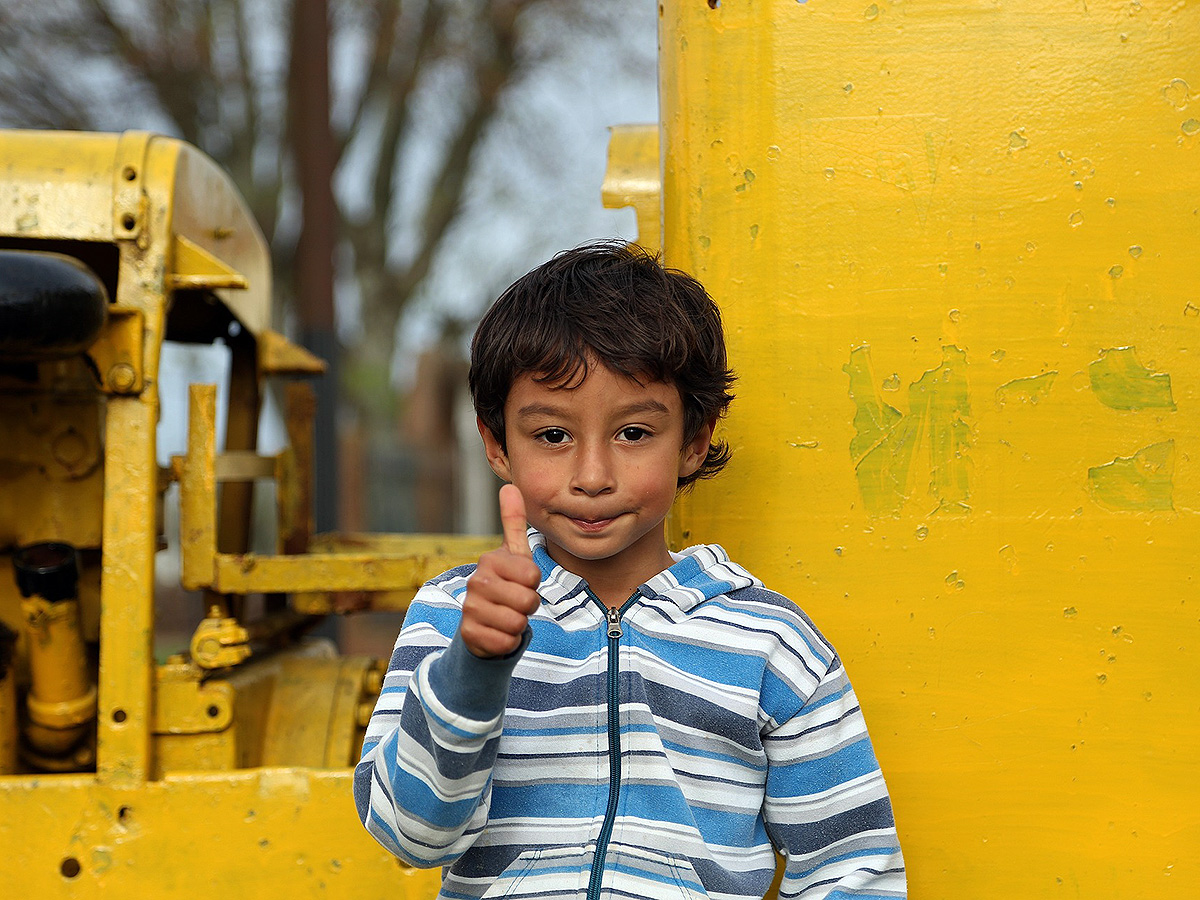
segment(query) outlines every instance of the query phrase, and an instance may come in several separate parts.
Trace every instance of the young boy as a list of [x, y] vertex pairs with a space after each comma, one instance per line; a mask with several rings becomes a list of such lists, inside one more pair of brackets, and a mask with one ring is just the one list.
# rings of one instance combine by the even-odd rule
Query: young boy
[[500, 490], [503, 546], [424, 585], [409, 608], [353, 780], [359, 814], [368, 830], [390, 851], [416, 867], [444, 866], [442, 898], [761, 898], [772, 882], [776, 848], [787, 858], [782, 897], [904, 897], [905, 876], [889, 799], [855, 698], [836, 653], [800, 611], [710, 544], [670, 553], [663, 524], [677, 491], [723, 468], [729, 451], [711, 437], [732, 396], [719, 312], [700, 284], [631, 246], [601, 242], [564, 252], [511, 285], [484, 317], [472, 344], [470, 383], [487, 458], [506, 485]]

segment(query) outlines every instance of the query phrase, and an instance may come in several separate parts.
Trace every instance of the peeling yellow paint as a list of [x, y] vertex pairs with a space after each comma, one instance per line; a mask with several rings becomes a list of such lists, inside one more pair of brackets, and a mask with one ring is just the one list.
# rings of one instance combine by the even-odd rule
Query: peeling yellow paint
[[1102, 506], [1115, 510], [1146, 511], [1173, 509], [1173, 483], [1175, 463], [1175, 447], [1173, 439], [1145, 447], [1130, 457], [1118, 457], [1111, 462], [1088, 469], [1088, 479], [1093, 498]]
[[1030, 376], [1014, 379], [999, 386], [995, 393], [997, 403], [1002, 407], [1011, 400], [1037, 405], [1049, 392], [1057, 375], [1057, 371], [1052, 371], [1036, 376]]
[[1170, 375], [1163, 373], [1155, 373], [1145, 367], [1138, 361], [1133, 346], [1100, 351], [1100, 357], [1089, 365], [1089, 374], [1092, 391], [1098, 400], [1105, 405], [1117, 410], [1132, 410], [1150, 408], [1176, 409], [1172, 396]]
[[942, 347], [943, 363], [909, 386], [909, 412], [906, 416], [879, 398], [871, 371], [869, 347], [855, 348], [843, 369], [850, 378], [850, 397], [855, 405], [854, 425], [857, 433], [849, 446], [864, 503], [871, 515], [897, 515], [911, 493], [910, 471], [919, 447], [927, 450], [929, 478], [928, 493], [936, 502], [936, 512], [961, 512], [967, 508], [969, 489], [966, 457], [970, 436], [965, 353], [955, 346]]

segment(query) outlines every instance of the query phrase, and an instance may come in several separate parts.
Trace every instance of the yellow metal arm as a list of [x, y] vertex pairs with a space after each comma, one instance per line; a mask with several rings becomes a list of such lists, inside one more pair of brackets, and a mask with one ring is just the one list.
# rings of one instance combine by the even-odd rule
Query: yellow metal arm
[[[212, 590], [222, 594], [281, 593], [306, 594], [302, 611], [316, 614], [336, 611], [347, 604], [346, 594], [385, 596], [379, 606], [392, 609], [409, 598], [429, 577], [454, 566], [473, 561], [499, 541], [496, 537], [420, 536], [411, 537], [325, 536], [315, 543], [322, 551], [289, 555], [224, 554], [216, 551], [216, 487], [221, 469], [228, 469], [232, 478], [265, 473], [266, 467], [240, 454], [226, 462], [215, 454], [215, 385], [193, 385], [190, 390], [188, 448], [186, 456], [173, 461], [180, 480], [180, 525], [183, 586], [190, 590]], [[376, 604], [359, 600], [356, 608]]]

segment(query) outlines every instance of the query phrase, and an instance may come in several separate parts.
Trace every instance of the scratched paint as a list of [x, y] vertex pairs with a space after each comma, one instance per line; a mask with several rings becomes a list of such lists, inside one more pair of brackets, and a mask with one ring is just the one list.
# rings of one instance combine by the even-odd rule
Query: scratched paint
[[1108, 463], [1088, 469], [1088, 480], [1092, 497], [1099, 505], [1112, 510], [1137, 511], [1160, 511], [1173, 509], [1173, 487], [1175, 463], [1175, 444], [1173, 439], [1146, 446], [1129, 457], [1118, 457]]
[[928, 371], [908, 388], [909, 414], [904, 414], [881, 399], [874, 386], [868, 347], [855, 348], [843, 370], [850, 378], [849, 395], [855, 406], [854, 423], [856, 432], [849, 448], [864, 505], [872, 516], [897, 515], [912, 494], [913, 464], [922, 445], [926, 450], [929, 477], [927, 494], [935, 500], [934, 513], [962, 513], [968, 510], [969, 482], [967, 454], [970, 443], [970, 405], [967, 388], [965, 352], [955, 346], [944, 346], [942, 364]]
[[1153, 372], [1138, 362], [1134, 347], [1124, 347], [1101, 351], [1100, 357], [1089, 365], [1089, 375], [1092, 392], [1101, 403], [1114, 409], [1129, 410], [1152, 408], [1175, 409], [1171, 388], [1171, 380], [1169, 374]]

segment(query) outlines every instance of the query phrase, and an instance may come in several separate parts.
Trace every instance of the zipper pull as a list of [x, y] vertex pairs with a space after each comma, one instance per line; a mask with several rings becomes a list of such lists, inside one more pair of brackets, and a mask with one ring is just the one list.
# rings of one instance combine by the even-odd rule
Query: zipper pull
[[608, 632], [607, 632], [609, 639], [619, 639], [623, 634], [620, 623], [620, 609], [609, 607], [607, 610]]

